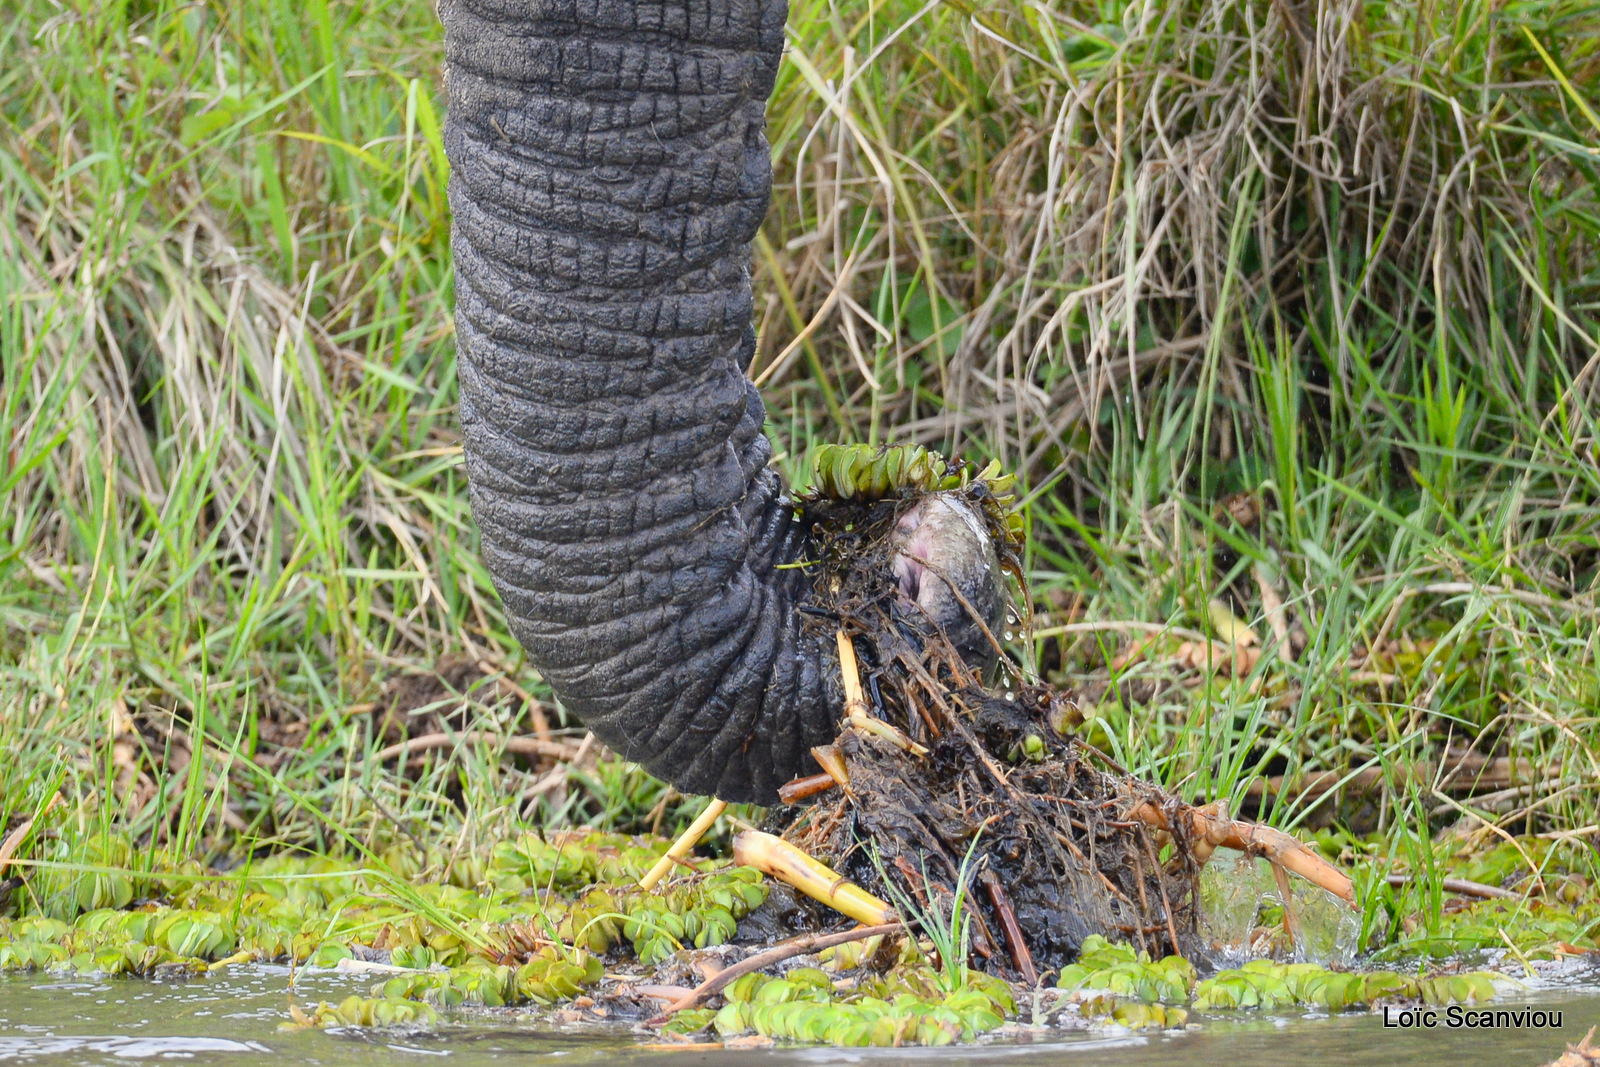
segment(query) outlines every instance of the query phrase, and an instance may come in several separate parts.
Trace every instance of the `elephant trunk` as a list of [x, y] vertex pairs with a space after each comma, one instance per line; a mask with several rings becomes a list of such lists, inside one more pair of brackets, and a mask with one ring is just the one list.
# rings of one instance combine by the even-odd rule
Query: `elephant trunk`
[[747, 247], [765, 214], [771, 179], [763, 109], [781, 58], [786, 0], [443, 0], [449, 106], [445, 137], [451, 168], [461, 409], [472, 504], [486, 559], [516, 634], [562, 703], [612, 748], [685, 792], [770, 803], [779, 784], [809, 768], [808, 749], [832, 739], [842, 701], [824, 641], [802, 630], [796, 607], [808, 593], [803, 569], [780, 567], [800, 557], [807, 532], [770, 461], [761, 399], [742, 371], [754, 351]]

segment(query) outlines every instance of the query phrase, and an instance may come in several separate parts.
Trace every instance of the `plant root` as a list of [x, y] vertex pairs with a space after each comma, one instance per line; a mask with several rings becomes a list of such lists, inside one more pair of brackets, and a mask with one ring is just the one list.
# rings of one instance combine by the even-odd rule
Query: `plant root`
[[[847, 722], [852, 729], [881, 737], [897, 747], [918, 756], [927, 756], [928, 748], [909, 740], [904, 733], [889, 723], [871, 714], [862, 691], [853, 641], [841, 630], [836, 634], [843, 684], [845, 689]], [[849, 784], [847, 776], [842, 784]]]
[[[1185, 808], [1183, 813], [1189, 821], [1189, 831], [1193, 838], [1208, 845], [1203, 852], [1197, 849], [1196, 856], [1203, 864], [1215, 847], [1226, 847], [1265, 859], [1276, 868], [1288, 871], [1330, 892], [1353, 907], [1356, 903], [1353, 886], [1348, 876], [1334, 867], [1308, 846], [1289, 835], [1272, 827], [1231, 819], [1225, 807], [1219, 802], [1210, 805]], [[1154, 805], [1142, 805], [1129, 814], [1146, 825], [1161, 831], [1171, 831], [1171, 823], [1166, 812]]]
[[[1281, 831], [1234, 820], [1223, 805], [1192, 806], [1127, 773], [1067, 732], [1082, 721], [1068, 697], [1046, 685], [1021, 684], [1020, 669], [1001, 658], [1002, 691], [994, 692], [921, 611], [902, 596], [894, 576], [895, 526], [926, 492], [913, 489], [875, 499], [814, 499], [807, 504], [820, 565], [812, 571], [815, 610], [806, 618], [838, 647], [846, 712], [835, 744], [814, 750], [821, 773], [788, 783], [775, 818], [804, 861], [790, 859], [793, 869], [815, 864], [813, 896], [826, 901], [835, 882], [902, 901], [905, 920], [927, 929], [959, 925], [956, 901], [971, 918], [973, 947], [985, 967], [1029, 983], [1071, 962], [1091, 934], [1132, 943], [1145, 952], [1201, 958], [1199, 871], [1218, 846], [1254, 854], [1354, 904], [1351, 881], [1318, 854]], [[1001, 567], [1021, 579], [1020, 544], [1007, 528], [1003, 509], [981, 478], [954, 490], [985, 525]], [[831, 869], [809, 857], [828, 857]]]
[[842, 944], [906, 930], [903, 923], [895, 921], [877, 925], [861, 926], [845, 931], [804, 935], [750, 956], [717, 972], [680, 999], [670, 1005], [656, 1018], [649, 1020], [648, 1025], [660, 1025], [677, 1012], [695, 1007], [742, 976], [777, 964], [796, 956], [809, 954]]

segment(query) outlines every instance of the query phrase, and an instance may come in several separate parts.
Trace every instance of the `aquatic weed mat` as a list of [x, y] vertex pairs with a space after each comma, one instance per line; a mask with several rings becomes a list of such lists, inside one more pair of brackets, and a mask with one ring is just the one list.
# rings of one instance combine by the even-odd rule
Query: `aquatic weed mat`
[[[0, 970], [38, 970], [110, 977], [200, 978], [248, 962], [288, 962], [295, 968], [332, 969], [373, 976], [372, 994], [335, 1005], [297, 1005], [294, 1019], [305, 1024], [387, 1025], [432, 1020], [435, 1010], [462, 1006], [551, 1005], [581, 996], [620, 966], [635, 980], [682, 951], [724, 944], [735, 937], [739, 922], [765, 901], [769, 892], [759, 872], [717, 860], [689, 860], [672, 886], [649, 893], [636, 884], [658, 855], [662, 842], [601, 833], [560, 832], [502, 840], [488, 853], [454, 857], [398, 846], [359, 863], [323, 856], [277, 855], [225, 873], [189, 861], [140, 872], [95, 866], [86, 872], [51, 866], [37, 872], [36, 913], [0, 922]], [[633, 1013], [642, 1019], [655, 1011], [654, 1003]]]
[[1478, 1001], [1492, 994], [1491, 976], [1456, 972], [1353, 975], [1262, 960], [1202, 980], [1193, 963], [1089, 936], [1073, 963], [1029, 994], [995, 976], [935, 959], [913, 938], [886, 937], [800, 953], [729, 984], [718, 1001], [680, 1012], [651, 1036], [636, 1028], [710, 971], [724, 971], [795, 942], [788, 934], [827, 922], [796, 904], [788, 887], [724, 860], [692, 859], [652, 892], [637, 885], [667, 842], [589, 831], [503, 839], [492, 850], [453, 857], [397, 846], [360, 863], [321, 856], [274, 856], [228, 872], [156, 858], [157, 870], [134, 872], [103, 866], [37, 868], [40, 913], [0, 922], [0, 970], [41, 970], [87, 979], [122, 975], [205, 982], [234, 979], [246, 963], [286, 961], [300, 977], [283, 1020], [289, 1026], [411, 1028], [502, 1008], [535, 1027], [619, 1027], [647, 1042], [692, 1035], [851, 1045], [935, 1045], [972, 1040], [1013, 1020], [1047, 1018], [1057, 1027], [1164, 1028], [1182, 1025], [1188, 1009], [1343, 1010], [1377, 1000]]
[[[645, 891], [637, 884], [667, 842], [612, 834], [571, 832], [503, 840], [491, 852], [446, 858], [398, 846], [360, 864], [321, 856], [273, 856], [226, 874], [188, 862], [140, 873], [103, 868], [56, 884], [43, 912], [0, 922], [0, 971], [47, 971], [81, 980], [133, 976], [172, 981], [226, 979], [250, 964], [288, 962], [284, 1026], [407, 1029], [432, 1026], [455, 1014], [515, 1009], [519, 1018], [540, 1027], [614, 1027], [646, 1042], [704, 1030], [718, 1011], [683, 1011], [658, 1031], [637, 1029], [705, 973], [742, 956], [751, 941], [763, 949], [782, 936], [786, 902], [739, 929], [768, 900], [769, 888], [758, 871], [715, 859], [688, 859], [670, 883]], [[901, 944], [903, 958], [835, 987], [835, 977], [858, 967], [859, 959], [827, 952], [798, 959], [782, 976], [757, 975], [728, 993], [730, 1001], [771, 984], [745, 1015], [724, 1014], [721, 1024], [784, 1039], [841, 1044], [949, 1044], [996, 1028], [1017, 1009], [1005, 982], [975, 973], [949, 988], [911, 945]], [[323, 1000], [334, 973], [344, 976], [345, 995]]]

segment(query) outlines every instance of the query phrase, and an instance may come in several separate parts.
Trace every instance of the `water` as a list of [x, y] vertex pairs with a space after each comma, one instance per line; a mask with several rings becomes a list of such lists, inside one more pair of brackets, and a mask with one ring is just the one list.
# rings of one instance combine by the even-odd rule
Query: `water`
[[[1285, 903], [1270, 864], [1264, 859], [1249, 857], [1234, 850], [1218, 849], [1201, 872], [1202, 930], [1213, 952], [1212, 960], [1220, 966], [1236, 966], [1259, 954], [1251, 941], [1262, 907]], [[1361, 916], [1328, 891], [1296, 878], [1290, 880], [1291, 905], [1296, 931], [1293, 960], [1340, 968], [1351, 967], [1360, 950]]]
[[[1244, 1013], [1196, 1018], [1198, 1026], [1180, 1034], [1116, 1035], [1012, 1027], [1002, 1038], [982, 1045], [934, 1050], [895, 1049], [647, 1050], [635, 1047], [648, 1038], [623, 1025], [554, 1025], [528, 1014], [510, 1011], [461, 1016], [431, 1032], [283, 1031], [278, 1028], [289, 1019], [289, 973], [286, 968], [260, 965], [234, 968], [192, 983], [165, 983], [133, 979], [82, 981], [31, 975], [0, 976], [0, 1061], [22, 1065], [124, 1065], [168, 1061], [231, 1067], [334, 1067], [438, 1063], [460, 1067], [628, 1064], [801, 1067], [841, 1064], [925, 1064], [929, 1067], [1066, 1065], [1132, 1067], [1172, 1067], [1176, 1064], [1225, 1064], [1229, 1067], [1266, 1067], [1289, 1063], [1416, 1065], [1446, 1063], [1454, 1067], [1517, 1067], [1550, 1061], [1600, 1019], [1600, 969], [1572, 964], [1561, 979], [1539, 981], [1517, 999], [1504, 999], [1495, 1006], [1518, 1007], [1525, 1003], [1564, 1013], [1561, 1030], [1386, 1030], [1379, 1015], [1353, 1014], [1330, 1017]], [[300, 972], [295, 998], [302, 1008], [368, 991], [371, 976]]]

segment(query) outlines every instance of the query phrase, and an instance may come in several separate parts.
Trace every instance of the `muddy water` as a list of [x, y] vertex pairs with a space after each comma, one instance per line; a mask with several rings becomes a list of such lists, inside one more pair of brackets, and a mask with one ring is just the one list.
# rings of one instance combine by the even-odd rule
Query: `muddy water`
[[[1051, 1031], [1013, 1034], [982, 1046], [925, 1051], [810, 1049], [654, 1052], [634, 1047], [643, 1038], [624, 1027], [563, 1029], [517, 1013], [461, 1017], [431, 1032], [284, 1031], [290, 997], [288, 969], [256, 965], [182, 984], [134, 980], [77, 981], [34, 975], [0, 977], [0, 1062], [48, 1065], [128, 1064], [140, 1061], [181, 1061], [225, 1067], [297, 1067], [443, 1063], [459, 1067], [630, 1064], [799, 1067], [846, 1064], [1002, 1065], [1020, 1067], [1048, 1064], [1130, 1067], [1212, 1064], [1249, 1067], [1297, 1063], [1515, 1067], [1546, 1063], [1600, 1019], [1600, 970], [1570, 971], [1562, 978], [1531, 983], [1522, 996], [1501, 999], [1498, 1006], [1519, 1007], [1524, 1003], [1564, 1014], [1560, 1030], [1386, 1030], [1380, 1017], [1363, 1013], [1329, 1017], [1245, 1013], [1199, 1019], [1187, 1032], [1147, 1036]], [[366, 991], [372, 979], [338, 974], [301, 972], [293, 995], [302, 1006]]]

